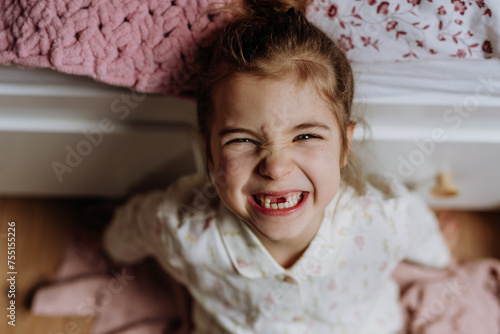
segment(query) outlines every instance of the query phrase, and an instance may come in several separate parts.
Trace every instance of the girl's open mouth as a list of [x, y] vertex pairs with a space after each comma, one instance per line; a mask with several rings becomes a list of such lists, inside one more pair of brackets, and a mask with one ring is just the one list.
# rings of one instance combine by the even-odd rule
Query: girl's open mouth
[[249, 196], [250, 201], [254, 207], [258, 208], [262, 212], [266, 214], [275, 215], [281, 215], [291, 213], [295, 211], [301, 207], [307, 197], [308, 192], [295, 191], [297, 192], [290, 192], [281, 196], [273, 196], [266, 194], [258, 194]]
[[267, 209], [280, 210], [288, 208], [292, 208], [296, 206], [303, 198], [302, 192], [288, 193], [286, 197], [282, 197], [263, 195], [254, 195], [254, 199], [257, 204]]

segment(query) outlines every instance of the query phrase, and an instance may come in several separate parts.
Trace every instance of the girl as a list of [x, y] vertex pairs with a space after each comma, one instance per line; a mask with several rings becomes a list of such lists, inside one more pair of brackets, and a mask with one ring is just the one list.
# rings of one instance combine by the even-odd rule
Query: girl
[[117, 211], [104, 239], [107, 252], [117, 261], [130, 264], [148, 256], [155, 256], [168, 273], [186, 286], [194, 299], [193, 320], [195, 333], [396, 333], [403, 326], [398, 301], [398, 288], [390, 274], [399, 261], [406, 259], [433, 266], [445, 266], [451, 258], [434, 216], [419, 200], [395, 183], [381, 187], [383, 191], [363, 182], [352, 172], [349, 156], [350, 144], [355, 124], [350, 117], [354, 89], [352, 72], [346, 57], [326, 35], [307, 21], [300, 6], [295, 7], [276, 1], [247, 1], [242, 12], [227, 26], [214, 45], [201, 77], [198, 101], [199, 128], [204, 142], [210, 179], [202, 175], [183, 177], [166, 190], [135, 197]]

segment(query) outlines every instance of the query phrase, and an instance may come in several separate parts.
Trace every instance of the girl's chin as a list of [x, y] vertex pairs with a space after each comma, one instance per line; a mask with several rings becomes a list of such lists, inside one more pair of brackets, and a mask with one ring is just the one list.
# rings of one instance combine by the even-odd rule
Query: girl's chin
[[314, 237], [322, 221], [322, 217], [312, 216], [304, 212], [306, 214], [289, 217], [290, 216], [282, 216], [252, 215], [249, 222], [247, 224], [257, 237], [264, 243], [266, 241], [276, 243], [283, 242], [283, 245], [289, 245], [298, 246], [304, 243], [308, 244]]
[[271, 219], [263, 221], [259, 219], [258, 223], [254, 222], [247, 223], [256, 235], [261, 239], [274, 242], [284, 241], [283, 242], [296, 240], [301, 238], [308, 225], [301, 219], [296, 220], [284, 219], [278, 219], [281, 217], [271, 217]]

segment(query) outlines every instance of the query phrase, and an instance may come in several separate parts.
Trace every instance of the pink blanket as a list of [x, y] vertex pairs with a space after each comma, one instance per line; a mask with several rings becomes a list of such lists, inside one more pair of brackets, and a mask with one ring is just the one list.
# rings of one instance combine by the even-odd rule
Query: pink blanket
[[155, 0], [26, 0], [1, 0], [0, 5], [0, 63], [20, 65], [26, 67], [46, 67], [70, 74], [85, 75], [112, 85], [130, 87], [138, 91], [162, 93], [181, 96], [193, 96], [195, 87], [193, 71], [189, 69], [196, 60], [199, 46], [206, 46], [214, 36], [215, 32], [224, 25], [226, 15], [219, 14], [209, 15], [205, 13], [214, 0], [175, 0], [171, 1]]
[[500, 261], [493, 259], [483, 259], [469, 262], [462, 262], [456, 261], [446, 270], [434, 270], [403, 262], [396, 269], [393, 275], [400, 284], [401, 292], [401, 302], [406, 321], [405, 333], [440, 334], [448, 333], [461, 334], [479, 333], [483, 334], [500, 333]]
[[[91, 334], [160, 334], [164, 333], [185, 334], [189, 332], [190, 300], [186, 290], [167, 275], [152, 258], [132, 266], [118, 266], [113, 264], [101, 249], [99, 235], [82, 230], [78, 230], [69, 243], [57, 272], [54, 282], [37, 289], [32, 301], [31, 309], [33, 313], [45, 315], [71, 315], [84, 317], [84, 322], [93, 322]], [[84, 329], [76, 327], [76, 323], [68, 324], [76, 334]]]
[[[37, 290], [31, 308], [33, 313], [48, 315], [71, 314], [96, 318], [91, 334], [133, 334], [188, 333], [190, 328], [189, 317], [190, 301], [186, 290], [166, 275], [153, 259], [149, 259], [137, 265], [125, 267], [113, 265], [100, 248], [99, 235], [78, 231], [68, 246], [54, 282]], [[405, 317], [405, 327], [402, 334], [500, 333], [500, 260], [486, 259], [467, 263], [454, 262], [448, 269], [431, 269], [403, 262], [396, 269], [393, 275], [401, 287], [402, 310]]]

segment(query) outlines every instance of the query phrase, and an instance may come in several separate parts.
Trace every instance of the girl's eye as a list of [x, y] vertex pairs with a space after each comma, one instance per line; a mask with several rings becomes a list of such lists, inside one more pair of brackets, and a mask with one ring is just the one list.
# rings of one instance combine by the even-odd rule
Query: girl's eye
[[250, 143], [257, 144], [257, 142], [251, 139], [247, 138], [237, 138], [229, 141], [224, 145], [227, 145], [233, 143]]
[[294, 141], [297, 141], [311, 139], [320, 139], [321, 137], [316, 135], [308, 134], [302, 134], [296, 137], [295, 137]]

